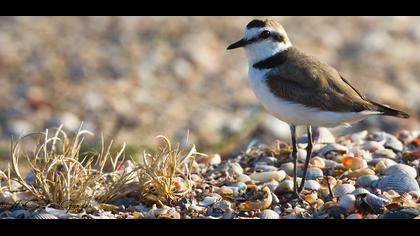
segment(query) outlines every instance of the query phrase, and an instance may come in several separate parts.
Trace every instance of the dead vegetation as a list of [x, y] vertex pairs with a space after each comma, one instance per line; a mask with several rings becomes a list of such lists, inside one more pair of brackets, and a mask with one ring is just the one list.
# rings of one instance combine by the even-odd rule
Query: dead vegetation
[[[112, 141], [106, 146], [102, 137], [102, 148], [100, 152], [94, 151], [81, 153], [81, 148], [86, 135], [94, 135], [89, 131], [80, 129], [73, 137], [69, 137], [61, 126], [52, 133], [47, 130], [43, 133], [31, 134], [20, 138], [11, 144], [12, 170], [16, 177], [16, 181], [21, 185], [23, 190], [32, 194], [34, 200], [53, 207], [66, 210], [77, 211], [103, 203], [109, 203], [118, 198], [130, 194], [136, 194], [140, 200], [149, 203], [172, 204], [176, 203], [179, 197], [187, 193], [192, 189], [190, 178], [195, 155], [205, 155], [197, 152], [194, 145], [188, 150], [182, 149], [179, 144], [174, 147], [165, 136], [158, 136], [163, 142], [154, 153], [144, 152], [140, 162], [136, 163], [133, 159], [127, 161], [124, 154], [125, 144], [114, 156], [111, 152]], [[26, 161], [30, 168], [30, 174], [22, 175], [20, 168], [22, 161]], [[7, 174], [0, 172], [1, 178], [7, 178]], [[33, 146], [25, 144], [26, 139], [33, 143]], [[38, 138], [35, 142], [32, 138]]]

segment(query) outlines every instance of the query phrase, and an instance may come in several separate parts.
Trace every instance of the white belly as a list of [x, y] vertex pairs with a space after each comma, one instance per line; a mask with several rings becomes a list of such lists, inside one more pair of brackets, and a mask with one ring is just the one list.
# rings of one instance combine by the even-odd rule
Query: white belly
[[309, 108], [303, 105], [287, 101], [275, 96], [270, 90], [264, 80], [264, 74], [269, 70], [259, 70], [250, 66], [249, 75], [248, 73], [251, 88], [256, 96], [267, 110], [274, 116], [279, 119], [290, 124], [297, 125], [308, 125], [326, 127], [335, 127], [341, 125], [347, 125], [363, 119], [369, 116], [379, 114], [379, 112], [366, 111], [360, 112], [332, 112], [324, 111], [314, 108]]

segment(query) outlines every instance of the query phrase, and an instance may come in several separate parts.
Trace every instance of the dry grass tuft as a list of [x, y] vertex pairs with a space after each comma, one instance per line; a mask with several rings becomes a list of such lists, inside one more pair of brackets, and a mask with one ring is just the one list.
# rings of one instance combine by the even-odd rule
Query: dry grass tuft
[[164, 136], [158, 136], [157, 138], [163, 140], [163, 145], [159, 146], [157, 151], [152, 154], [145, 152], [142, 157], [141, 162], [139, 165], [138, 175], [141, 200], [146, 202], [170, 205], [176, 204], [179, 198], [191, 191], [192, 187], [191, 174], [192, 168], [196, 155], [204, 155], [196, 151], [195, 144], [188, 150], [182, 149], [178, 143], [175, 147], [172, 146], [170, 141]]
[[[51, 137], [48, 130], [44, 133], [31, 134], [20, 138], [15, 142], [12, 141], [11, 149], [12, 153], [12, 170], [17, 175], [17, 180], [24, 188], [32, 193], [38, 200], [57, 208], [76, 211], [89, 206], [97, 201], [110, 201], [119, 194], [115, 194], [127, 180], [127, 177], [116, 174], [116, 167], [118, 159], [123, 159], [123, 153], [125, 145], [113, 159], [109, 152], [112, 142], [105, 151], [103, 142], [101, 153], [94, 152], [80, 153], [81, 147], [84, 139], [84, 135], [93, 135], [90, 131], [80, 129], [73, 138], [69, 138], [60, 126]], [[25, 180], [20, 172], [19, 164], [22, 157], [28, 162], [34, 177], [31, 181]], [[25, 148], [24, 141], [32, 136], [40, 137], [32, 153], [25, 152]], [[110, 172], [105, 173], [104, 168], [109, 164], [111, 168]], [[111, 179], [110, 183], [106, 182]]]

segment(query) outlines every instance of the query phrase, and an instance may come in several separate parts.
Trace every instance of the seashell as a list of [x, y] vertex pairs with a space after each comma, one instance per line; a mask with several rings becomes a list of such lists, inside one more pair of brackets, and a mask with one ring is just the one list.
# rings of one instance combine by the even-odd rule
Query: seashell
[[234, 190], [233, 189], [226, 186], [222, 186], [218, 191], [219, 194], [227, 196], [225, 195], [232, 195], [234, 194]]
[[277, 168], [273, 166], [264, 164], [258, 164], [255, 166], [255, 170], [258, 171], [268, 172], [273, 171], [277, 171]]
[[[335, 138], [334, 136], [328, 128], [320, 127], [316, 128], [313, 128], [313, 141], [317, 143], [335, 143]], [[307, 140], [307, 137], [306, 138]]]
[[310, 203], [310, 204], [315, 203], [318, 198], [318, 196], [316, 192], [313, 192], [313, 193], [305, 195], [304, 198], [306, 201]]
[[393, 190], [399, 193], [400, 194], [407, 192], [414, 191], [419, 191], [419, 185], [416, 180], [412, 178], [407, 175], [397, 175], [393, 176], [384, 176], [377, 180], [372, 183], [372, 186], [378, 188], [382, 191], [386, 191]]
[[266, 163], [267, 165], [271, 165], [273, 166], [277, 164], [278, 163], [278, 159], [275, 157], [269, 156], [267, 156], [262, 159], [260, 160]]
[[273, 193], [278, 186], [279, 186], [279, 182], [274, 180], [271, 181], [266, 183], [265, 185], [266, 185]]
[[222, 201], [219, 201], [215, 203], [214, 202], [213, 208], [215, 209], [219, 209], [224, 210], [230, 208], [231, 208], [231, 203], [225, 200], [220, 200]]
[[204, 198], [203, 201], [201, 201], [199, 202], [199, 206], [204, 206], [206, 207], [212, 205], [218, 201], [219, 199], [220, 201], [220, 197], [210, 196], [208, 196]]
[[366, 160], [362, 159], [362, 158], [346, 156], [343, 156], [339, 159], [342, 164], [343, 164], [345, 168], [349, 169], [354, 170], [365, 168], [369, 167], [368, 166]]
[[418, 199], [420, 198], [420, 190], [416, 190], [418, 191], [410, 191], [409, 193], [413, 198]]
[[394, 152], [390, 149], [382, 149], [384, 150], [379, 150], [375, 151], [372, 155], [373, 158], [384, 158], [395, 159], [397, 156], [395, 152]]
[[251, 174], [249, 177], [253, 180], [257, 182], [266, 182], [272, 180], [280, 181], [284, 179], [286, 176], [286, 175], [285, 171], [281, 170], [277, 171], [274, 171], [257, 173]]
[[30, 212], [26, 210], [16, 210], [14, 211], [13, 211], [11, 216], [15, 218], [16, 219], [28, 219], [30, 216]]
[[399, 207], [399, 208], [392, 210], [391, 210], [379, 217], [382, 219], [412, 219], [418, 217], [420, 214], [420, 209], [415, 207]]
[[368, 134], [368, 131], [366, 130], [365, 130], [355, 133], [352, 134], [351, 137], [352, 142], [358, 145], [362, 144], [366, 138]]
[[357, 178], [361, 176], [370, 175], [375, 175], [375, 171], [371, 170], [373, 169], [366, 168], [362, 168], [364, 169], [358, 169], [354, 171], [350, 172], [346, 175], [349, 178]]
[[309, 165], [309, 167], [318, 168], [324, 168], [325, 166], [325, 160], [323, 158], [316, 156], [312, 158], [311, 159]]
[[251, 181], [251, 179], [248, 175], [242, 174], [238, 176], [237, 179], [238, 181], [244, 183], [250, 181]]
[[391, 201], [385, 198], [377, 196], [373, 194], [369, 193], [363, 198], [363, 202], [365, 202], [370, 208], [374, 213], [378, 214], [383, 212], [385, 206], [391, 203]]
[[323, 171], [319, 168], [308, 168], [307, 170], [307, 174], [306, 179], [309, 180], [315, 180], [319, 178], [322, 178], [323, 176]]
[[400, 152], [403, 151], [403, 144], [394, 136], [390, 134], [383, 132], [376, 132], [372, 134], [375, 136], [376, 136], [375, 139], [377, 141], [384, 141], [384, 147], [392, 149], [392, 150]]
[[383, 170], [382, 173], [384, 175], [392, 176], [394, 175], [405, 174], [413, 178], [415, 178], [417, 177], [417, 173], [416, 169], [410, 166], [403, 164], [395, 164], [397, 165], [393, 165]]
[[369, 150], [370, 152], [374, 152], [376, 151], [385, 149], [384, 146], [385, 140], [381, 141], [368, 141], [364, 143], [362, 147], [364, 148], [362, 149]]
[[57, 219], [59, 218], [54, 215], [46, 213], [35, 213], [37, 214], [33, 214], [31, 218], [32, 219]]
[[236, 163], [232, 163], [232, 162], [227, 164], [228, 169], [228, 173], [231, 175], [236, 175], [234, 176], [242, 175], [243, 173], [243, 169], [240, 164], [235, 162]]
[[354, 211], [355, 207], [355, 202], [356, 200], [355, 195], [351, 194], [346, 194], [340, 197], [339, 206], [345, 209], [346, 209], [347, 212], [351, 212]]
[[351, 194], [355, 196], [361, 195], [362, 194], [366, 194], [370, 193], [370, 191], [364, 188], [358, 188], [354, 190]]
[[308, 189], [318, 191], [320, 189], [320, 185], [317, 181], [313, 180], [306, 180], [304, 186], [305, 189]]
[[263, 200], [249, 201], [244, 202], [239, 205], [239, 210], [243, 211], [260, 210], [264, 210], [271, 206], [272, 200], [272, 195], [269, 188], [266, 186], [261, 190], [265, 193], [265, 197]]
[[0, 203], [5, 204], [14, 204], [16, 201], [16, 196], [13, 194], [7, 191], [3, 191], [5, 192], [0, 192]]
[[356, 213], [355, 214], [351, 214], [346, 217], [346, 219], [362, 219], [363, 217], [363, 215]]
[[370, 161], [369, 162], [370, 165], [376, 165], [381, 161], [382, 161], [384, 165], [385, 163], [385, 167], [387, 167], [397, 164], [394, 160], [387, 158], [380, 157], [373, 159]]
[[325, 146], [319, 150], [318, 155], [325, 157], [327, 154], [333, 151], [342, 154], [344, 154], [348, 152], [348, 148], [342, 145], [334, 143], [333, 143]]
[[292, 180], [285, 180], [280, 183], [275, 191], [280, 193], [291, 192], [293, 191], [293, 188], [294, 184]]
[[[285, 171], [285, 173], [289, 176], [293, 176], [293, 169], [294, 167], [293, 162], [285, 162], [287, 163], [283, 163], [280, 167], [279, 169]], [[299, 167], [298, 168], [299, 170]]]
[[212, 154], [214, 155], [200, 156], [197, 159], [198, 164], [199, 163], [206, 163], [212, 165], [217, 165], [221, 163], [221, 156], [218, 154]]
[[259, 216], [262, 220], [263, 219], [279, 219], [280, 217], [278, 213], [272, 210], [268, 209], [264, 210], [259, 214]]
[[379, 173], [380, 173], [387, 168], [386, 164], [382, 161], [379, 161], [375, 166], [375, 171]]
[[304, 149], [298, 149], [297, 156], [298, 161], [301, 162], [305, 162], [307, 153], [308, 152]]
[[325, 168], [332, 169], [334, 169], [337, 165], [338, 163], [336, 161], [332, 160], [324, 160], [325, 166]]
[[348, 194], [354, 191], [355, 189], [355, 187], [353, 185], [349, 184], [342, 184], [334, 187], [333, 191], [334, 195], [340, 197], [346, 194]]
[[370, 187], [372, 182], [379, 179], [379, 177], [375, 175], [364, 175], [362, 176], [361, 176], [357, 179], [356, 184], [357, 186], [366, 187]]
[[318, 210], [321, 209], [324, 204], [324, 201], [320, 198], [318, 198], [314, 204], [313, 207]]
[[199, 206], [195, 204], [190, 204], [192, 205], [188, 206], [188, 210], [193, 210], [197, 212], [204, 212], [206, 209], [206, 207]]
[[77, 214], [73, 214], [68, 212], [65, 210], [56, 209], [54, 208], [46, 207], [44, 212], [54, 215], [60, 219], [67, 219], [71, 217], [77, 216]]

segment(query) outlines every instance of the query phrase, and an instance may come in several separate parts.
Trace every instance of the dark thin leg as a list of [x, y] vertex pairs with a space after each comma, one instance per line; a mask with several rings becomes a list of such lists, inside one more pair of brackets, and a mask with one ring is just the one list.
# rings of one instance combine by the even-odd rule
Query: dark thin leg
[[298, 192], [301, 192], [304, 187], [304, 185], [306, 177], [308, 167], [312, 152], [312, 146], [313, 148], [312, 141], [312, 137], [311, 126], [307, 126], [308, 142], [306, 149], [307, 153], [305, 162], [303, 171], [303, 175], [301, 184], [299, 188]]
[[295, 195], [298, 195], [297, 188], [297, 151], [296, 132], [296, 126], [292, 125], [290, 125], [291, 136], [292, 142], [293, 152], [292, 150], [292, 155], [294, 167], [293, 172], [294, 172], [293, 177], [294, 188], [293, 191]]

